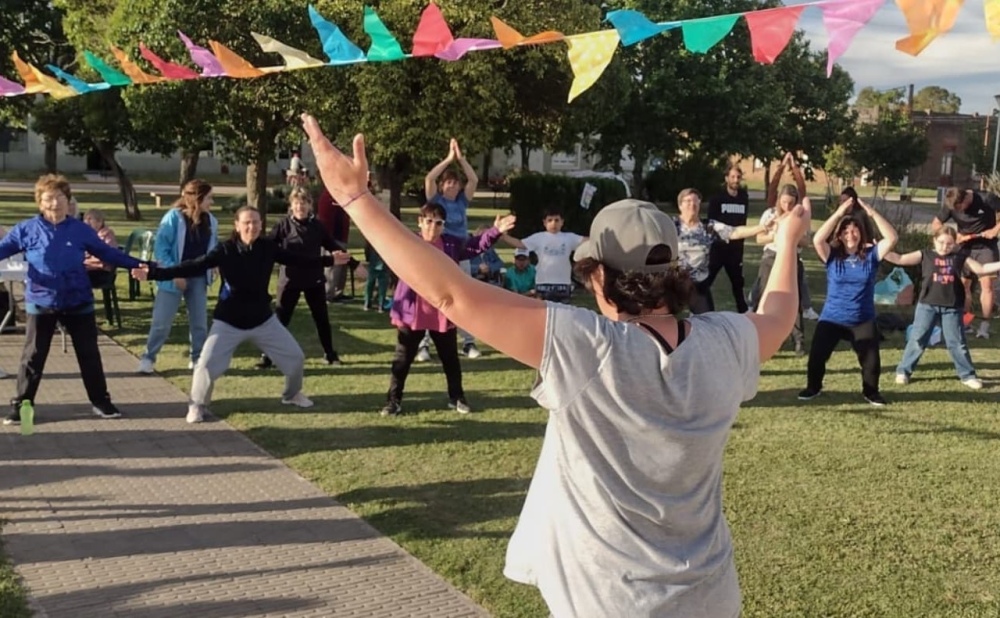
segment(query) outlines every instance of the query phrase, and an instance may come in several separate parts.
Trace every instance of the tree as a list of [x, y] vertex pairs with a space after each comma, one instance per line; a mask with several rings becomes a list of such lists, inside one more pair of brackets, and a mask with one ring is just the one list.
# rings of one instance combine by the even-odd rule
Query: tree
[[924, 162], [928, 156], [929, 143], [922, 129], [912, 124], [902, 110], [888, 110], [880, 113], [877, 122], [862, 124], [858, 127], [857, 136], [852, 145], [851, 158], [863, 169], [868, 180], [873, 182], [877, 198], [879, 186], [883, 183], [898, 183], [913, 168]]
[[[831, 146], [824, 155], [822, 162], [822, 169], [826, 172], [828, 205], [834, 206], [839, 205], [833, 202], [834, 196], [839, 194], [844, 180], [853, 180], [858, 174], [860, 170], [857, 164], [853, 159], [851, 153], [852, 148], [850, 140]], [[838, 186], [834, 187], [834, 179], [838, 180]]]
[[961, 98], [956, 94], [942, 87], [936, 86], [927, 86], [919, 90], [914, 96], [913, 105], [913, 110], [926, 110], [932, 112], [951, 114], [957, 114], [961, 106]]
[[859, 91], [855, 103], [855, 107], [861, 109], [870, 109], [874, 108], [893, 109], [904, 106], [904, 91], [901, 87], [884, 91], [880, 91], [870, 86], [866, 86]]

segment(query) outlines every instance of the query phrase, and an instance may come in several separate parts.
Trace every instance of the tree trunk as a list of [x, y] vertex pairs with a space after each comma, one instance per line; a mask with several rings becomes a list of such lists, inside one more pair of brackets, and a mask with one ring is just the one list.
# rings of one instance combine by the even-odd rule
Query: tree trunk
[[54, 174], [58, 171], [57, 163], [58, 145], [58, 140], [49, 138], [46, 138], [44, 144], [44, 163], [47, 173]]
[[121, 198], [125, 207], [126, 219], [132, 221], [137, 221], [141, 219], [141, 214], [138, 207], [137, 194], [133, 184], [129, 178], [126, 171], [117, 161], [115, 155], [115, 149], [110, 143], [98, 143], [97, 148], [102, 158], [114, 174], [119, 188]]
[[767, 161], [764, 167], [765, 171], [764, 176], [764, 182], [765, 204], [769, 198], [767, 191], [771, 181], [771, 172], [770, 163], [771, 162]]
[[179, 185], [182, 190], [185, 185], [196, 177], [200, 153], [198, 150], [183, 150], [182, 155], [180, 169]]
[[643, 172], [648, 152], [644, 149], [634, 149], [631, 153], [634, 162], [634, 166], [632, 174], [632, 193], [634, 197], [641, 199], [647, 198], [643, 180]]
[[267, 204], [268, 200], [267, 191], [267, 180], [268, 160], [261, 155], [258, 155], [257, 160], [247, 166], [246, 175], [247, 204], [258, 210], [262, 221], [262, 229], [267, 229]]
[[521, 169], [524, 173], [530, 171], [530, 159], [531, 147], [524, 141], [520, 141], [519, 146], [521, 158]]

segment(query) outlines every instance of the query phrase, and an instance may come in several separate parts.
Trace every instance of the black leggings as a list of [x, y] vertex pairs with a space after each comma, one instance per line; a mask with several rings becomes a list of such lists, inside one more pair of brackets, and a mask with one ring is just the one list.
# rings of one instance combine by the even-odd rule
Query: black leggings
[[401, 403], [407, 377], [425, 332], [429, 335], [435, 346], [446, 376], [449, 401], [464, 398], [461, 367], [458, 354], [457, 339], [457, 328], [452, 328], [445, 332], [414, 330], [399, 326], [396, 346], [391, 368], [391, 380], [387, 397], [389, 401]]
[[58, 323], [62, 324], [71, 339], [89, 401], [93, 404], [100, 404], [110, 401], [98, 343], [98, 332], [94, 312], [78, 314], [57, 312], [41, 314], [28, 314], [27, 318], [25, 342], [17, 378], [17, 401], [34, 401], [42, 378], [52, 339]]
[[304, 295], [307, 304], [310, 310], [320, 342], [327, 357], [335, 356], [336, 352], [333, 347], [331, 327], [329, 318], [324, 285], [301, 288], [287, 284], [278, 288], [278, 300], [276, 315], [281, 323], [287, 327], [291, 320], [294, 310], [297, 305], [300, 295]]
[[879, 334], [874, 320], [853, 326], [845, 326], [822, 320], [817, 323], [808, 356], [808, 389], [819, 392], [822, 388], [827, 363], [838, 343], [842, 340], [848, 341], [856, 353], [862, 372], [862, 391], [865, 396], [879, 393], [879, 376], [881, 371], [879, 341]]
[[706, 281], [710, 289], [720, 271], [724, 270], [729, 280], [738, 313], [744, 313], [748, 311], [745, 290], [745, 281], [743, 271], [744, 241], [732, 241], [728, 243], [717, 242], [712, 245], [710, 256], [709, 276]]

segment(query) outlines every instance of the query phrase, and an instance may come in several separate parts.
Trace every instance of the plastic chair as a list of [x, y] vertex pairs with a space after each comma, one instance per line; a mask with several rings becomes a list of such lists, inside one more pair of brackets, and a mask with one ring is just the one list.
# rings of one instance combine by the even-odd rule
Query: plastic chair
[[104, 282], [100, 285], [93, 288], [101, 291], [104, 305], [106, 318], [109, 324], [116, 325], [121, 330], [122, 324], [116, 285], [117, 267], [110, 272], [111, 276]]
[[[136, 257], [141, 260], [148, 260], [152, 258], [155, 239], [155, 233], [142, 228], [138, 228], [130, 233], [123, 250], [130, 256], [135, 250], [138, 254]], [[134, 300], [141, 295], [141, 282], [133, 278], [130, 272], [129, 277], [129, 300]], [[151, 295], [155, 295], [155, 289], [150, 281], [150, 287]]]

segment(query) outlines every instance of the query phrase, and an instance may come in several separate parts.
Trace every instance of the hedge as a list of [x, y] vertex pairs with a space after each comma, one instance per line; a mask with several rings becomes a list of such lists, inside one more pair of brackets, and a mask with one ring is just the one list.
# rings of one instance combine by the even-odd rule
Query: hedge
[[[626, 198], [626, 188], [620, 181], [598, 177], [569, 177], [560, 175], [524, 174], [510, 179], [510, 209], [517, 217], [517, 224], [513, 233], [514, 237], [522, 238], [543, 229], [543, 214], [547, 208], [556, 207], [563, 212], [565, 224], [562, 230], [588, 236], [592, 219], [597, 212], [606, 205]], [[589, 183], [597, 188], [590, 202], [589, 208], [584, 209], [580, 204], [584, 188]]]

